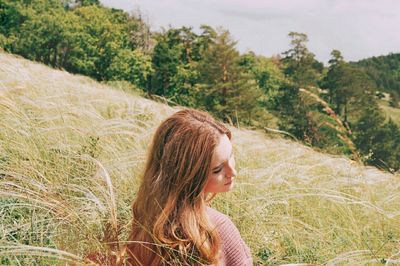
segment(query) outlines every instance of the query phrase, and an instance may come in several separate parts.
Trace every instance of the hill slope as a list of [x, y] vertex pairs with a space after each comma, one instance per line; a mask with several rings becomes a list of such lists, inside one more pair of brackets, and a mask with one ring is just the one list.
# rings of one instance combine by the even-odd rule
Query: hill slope
[[[161, 120], [174, 112], [173, 108], [99, 84], [85, 77], [76, 76], [0, 52], [0, 211], [0, 258], [1, 264], [10, 265], [20, 264], [63, 265], [67, 262], [84, 263], [84, 256], [90, 251], [116, 249], [118, 245], [106, 245], [105, 242], [117, 241], [121, 247], [129, 231], [130, 205], [134, 197], [149, 141]], [[219, 196], [212, 202], [216, 208], [232, 217], [252, 251], [254, 259], [262, 265], [273, 265], [287, 263], [324, 263], [328, 265], [361, 264], [379, 265], [383, 261], [390, 263], [400, 263], [399, 247], [400, 231], [400, 188], [399, 177], [384, 173], [374, 168], [361, 166], [347, 159], [319, 153], [298, 143], [278, 138], [267, 137], [264, 133], [233, 128], [233, 141], [239, 176], [234, 191]], [[119, 237], [104, 233], [116, 231]]]
[[391, 53], [391, 54], [368, 58], [360, 60], [356, 62], [351, 63], [364, 70], [368, 75], [376, 84], [379, 89], [389, 93], [394, 93], [398, 96], [400, 96], [400, 53]]
[[380, 109], [384, 112], [386, 120], [388, 120], [390, 119], [399, 125], [400, 125], [400, 110], [399, 108], [395, 108], [390, 106], [387, 101], [383, 100], [379, 100], [381, 101], [378, 101]]

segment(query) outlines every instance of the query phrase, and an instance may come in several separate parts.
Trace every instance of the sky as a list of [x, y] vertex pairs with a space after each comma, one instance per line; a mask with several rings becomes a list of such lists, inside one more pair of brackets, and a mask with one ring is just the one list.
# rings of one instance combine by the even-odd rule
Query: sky
[[240, 52], [252, 51], [259, 55], [270, 56], [280, 54], [290, 48], [288, 33], [292, 31], [307, 33], [309, 41], [307, 46], [310, 51], [315, 54], [317, 59], [325, 63], [329, 60], [331, 51], [335, 49], [340, 50], [346, 61], [355, 61], [373, 56], [385, 55], [391, 52], [396, 53], [400, 52], [400, 0], [101, 0], [103, 5], [122, 9], [128, 12], [140, 10], [148, 20], [152, 30], [158, 31], [162, 28], [186, 26], [192, 26], [197, 33], [200, 25], [205, 24], [215, 27], [220, 26], [229, 30], [234, 39], [238, 41], [237, 48]]

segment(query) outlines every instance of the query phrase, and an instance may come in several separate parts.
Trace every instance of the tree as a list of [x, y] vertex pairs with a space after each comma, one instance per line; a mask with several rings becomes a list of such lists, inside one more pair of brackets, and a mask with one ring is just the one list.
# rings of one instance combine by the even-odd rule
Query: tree
[[49, 12], [35, 14], [33, 15], [21, 25], [17, 40], [13, 47], [13, 51], [18, 53], [29, 59], [43, 62], [54, 67], [61, 67], [61, 62], [60, 53], [66, 46], [67, 41], [65, 37], [66, 29], [65, 11], [61, 8], [53, 9]]
[[149, 23], [146, 21], [144, 16], [140, 10], [136, 10], [132, 15], [126, 15], [125, 20], [123, 23], [125, 26], [125, 31], [128, 37], [128, 43], [131, 44], [127, 46], [132, 49], [140, 49], [146, 53], [150, 53], [152, 44], [153, 38], [152, 34], [150, 30]]
[[152, 61], [154, 70], [151, 80], [149, 91], [151, 93], [162, 95], [179, 104], [190, 106], [194, 106], [195, 102], [194, 90], [194, 86], [197, 82], [198, 77], [198, 73], [196, 69], [197, 64], [200, 59], [199, 48], [200, 44], [198, 35], [193, 32], [191, 28], [182, 27], [178, 29], [172, 28], [156, 36], [157, 43], [154, 48]]
[[247, 71], [245, 67], [241, 65], [239, 52], [235, 48], [236, 42], [232, 38], [229, 31], [221, 29], [213, 32], [210, 28], [204, 28], [203, 36], [208, 36], [207, 48], [202, 50], [201, 56], [202, 60], [198, 64], [199, 79], [198, 92], [198, 102], [201, 107], [213, 113], [223, 120], [235, 123], [242, 122], [246, 124], [251, 124], [255, 121], [260, 121], [263, 113], [260, 103], [263, 94], [252, 74]]
[[124, 48], [126, 36], [124, 32], [124, 25], [117, 22], [121, 12], [99, 7], [95, 5], [91, 5], [75, 9], [73, 12], [79, 17], [80, 21], [84, 26], [78, 30], [81, 38], [80, 43], [80, 49], [75, 50], [71, 55], [74, 59], [68, 67], [72, 70], [76, 68], [81, 69], [80, 72], [93, 77], [99, 80], [105, 80], [107, 75], [106, 71], [113, 61], [114, 57], [118, 55], [118, 50]]
[[[148, 28], [143, 21], [121, 10], [107, 8], [100, 6], [98, 0], [72, 1], [49, 0], [25, 1], [6, 1], [0, 4], [0, 17], [5, 23], [0, 26], [2, 37], [0, 41], [5, 50], [19, 54], [32, 60], [43, 62], [56, 68], [62, 68], [73, 73], [78, 73], [90, 76], [99, 80], [117, 79], [111, 75], [115, 74], [120, 78], [131, 81], [138, 86], [144, 87], [145, 81], [151, 72], [146, 61], [149, 57], [147, 49], [148, 45], [147, 35], [136, 34], [138, 30], [145, 32]], [[127, 64], [132, 68], [129, 74], [136, 73], [131, 77], [127, 77]], [[140, 75], [135, 70], [145, 71]], [[77, 4], [73, 8], [68, 8], [73, 4]], [[117, 66], [121, 67], [121, 70], [116, 70]], [[140, 53], [135, 49], [141, 49]], [[123, 54], [127, 58], [122, 58]]]
[[84, 6], [96, 5], [100, 6], [100, 1], [98, 0], [62, 0], [63, 4], [64, 5], [66, 9], [71, 10], [69, 9], [73, 9]]
[[361, 117], [354, 126], [354, 132], [355, 144], [367, 163], [386, 170], [392, 171], [396, 171], [400, 169], [400, 129], [394, 122], [390, 120], [386, 123], [384, 123], [384, 117], [377, 107], [366, 106], [363, 110]]
[[109, 80], [124, 80], [129, 82], [144, 90], [146, 89], [148, 79], [153, 72], [151, 61], [151, 57], [145, 54], [139, 49], [135, 50], [124, 49], [120, 49], [117, 54], [108, 68], [106, 72], [107, 78]]
[[374, 84], [366, 74], [361, 70], [352, 66], [344, 61], [340, 51], [334, 49], [331, 53], [332, 57], [329, 61], [329, 70], [321, 83], [323, 88], [327, 89], [329, 93], [329, 102], [335, 106], [335, 112], [340, 115], [345, 122], [349, 122], [349, 114], [356, 111], [365, 104], [366, 98], [371, 98], [374, 90]]
[[399, 102], [400, 98], [398, 93], [395, 91], [394, 91], [390, 93], [390, 96], [389, 105], [394, 108], [398, 108], [399, 106]]
[[321, 73], [323, 69], [323, 64], [315, 60], [315, 55], [309, 51], [305, 44], [309, 41], [307, 35], [303, 33], [294, 32], [290, 32], [288, 36], [291, 38], [290, 44], [292, 48], [282, 54], [284, 55], [282, 61], [284, 65], [284, 72], [289, 79], [298, 87], [306, 87], [312, 85], [316, 85], [320, 77]]
[[2, 0], [0, 3], [0, 33], [7, 37], [8, 37], [13, 33], [17, 32], [21, 24], [25, 21], [27, 16], [25, 12], [23, 3], [16, 1], [12, 1]]
[[235, 60], [237, 60], [239, 56], [238, 52], [235, 48], [236, 42], [231, 37], [229, 32], [221, 29], [221, 33], [217, 34], [215, 39], [213, 39], [207, 50], [203, 50], [202, 58], [204, 59], [200, 63], [198, 68], [200, 75], [200, 83], [204, 84], [203, 89], [205, 93], [205, 97], [204, 102], [207, 109], [211, 108], [216, 112], [224, 112], [226, 107], [226, 100], [228, 96], [228, 91], [230, 86], [229, 82], [233, 80], [236, 70]]
[[367, 73], [367, 74], [376, 84], [379, 90], [389, 93], [395, 93], [400, 94], [400, 53], [391, 53], [384, 56], [373, 57], [361, 60], [357, 62], [352, 62], [351, 64]]
[[304, 141], [310, 145], [316, 146], [321, 143], [322, 137], [318, 129], [318, 124], [316, 120], [316, 115], [319, 111], [319, 105], [309, 99], [300, 93], [300, 88], [305, 88], [309, 89], [310, 86], [315, 86], [318, 82], [323, 65], [314, 59], [314, 55], [307, 49], [306, 44], [308, 41], [307, 35], [302, 33], [290, 32], [288, 36], [292, 39], [290, 43], [291, 47], [288, 51], [284, 52], [281, 60], [283, 67], [283, 72], [286, 78], [281, 84], [276, 94], [270, 101], [270, 107], [273, 112], [279, 119], [279, 128], [290, 133], [297, 138]]
[[280, 68], [280, 64], [279, 59], [269, 58], [262, 56], [258, 56], [253, 53], [255, 52], [248, 52], [248, 53], [241, 55], [239, 61], [239, 65], [245, 70], [249, 73], [253, 75], [255, 80], [256, 80], [257, 84], [268, 97], [272, 97], [283, 83], [284, 81], [284, 77], [282, 72]]

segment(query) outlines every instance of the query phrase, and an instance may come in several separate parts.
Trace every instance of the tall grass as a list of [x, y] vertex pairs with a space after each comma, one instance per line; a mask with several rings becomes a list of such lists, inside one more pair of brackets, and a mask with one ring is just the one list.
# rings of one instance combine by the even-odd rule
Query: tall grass
[[[6, 265], [79, 265], [89, 263], [85, 256], [92, 252], [108, 253], [121, 251], [129, 233], [130, 205], [135, 196], [139, 177], [144, 165], [147, 148], [155, 129], [163, 119], [175, 111], [170, 107], [144, 99], [122, 90], [112, 89], [84, 77], [75, 76], [5, 54], [0, 54], [0, 217], [0, 263]], [[267, 136], [260, 132], [232, 128], [234, 148], [239, 175], [235, 189], [231, 192], [218, 196], [213, 202], [214, 207], [230, 216], [251, 248], [255, 262], [260, 265], [299, 264], [354, 265], [389, 265], [400, 264], [400, 187], [399, 176], [389, 175], [374, 168], [364, 167], [347, 159], [318, 153], [296, 142]]]
[[389, 106], [388, 102], [384, 100], [381, 100], [377, 103], [379, 103], [379, 106], [384, 113], [385, 113], [386, 119], [387, 120], [391, 119], [392, 120], [397, 124], [400, 125], [400, 108], [396, 108]]

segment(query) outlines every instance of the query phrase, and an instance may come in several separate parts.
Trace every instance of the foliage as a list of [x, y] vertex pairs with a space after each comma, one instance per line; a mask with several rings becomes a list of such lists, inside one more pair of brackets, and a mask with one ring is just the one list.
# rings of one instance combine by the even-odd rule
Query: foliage
[[382, 169], [388, 170], [392, 172], [400, 169], [400, 130], [398, 125], [391, 120], [385, 123], [382, 113], [376, 108], [372, 106], [367, 106], [363, 111], [362, 115], [355, 125], [354, 127], [355, 137], [355, 142], [361, 154], [363, 155], [366, 162]]
[[352, 112], [365, 104], [359, 101], [365, 99], [365, 96], [369, 94], [371, 99], [374, 91], [374, 84], [363, 71], [350, 65], [343, 60], [340, 51], [334, 49], [331, 54], [332, 58], [329, 62], [330, 66], [326, 75], [321, 83], [323, 88], [328, 90], [329, 101], [335, 108], [335, 112], [342, 117], [345, 123], [348, 122], [348, 115], [352, 113]]
[[207, 49], [202, 51], [201, 55], [202, 59], [199, 63], [197, 69], [199, 73], [199, 83], [198, 88], [199, 92], [198, 101], [200, 107], [213, 112], [216, 116], [225, 121], [237, 124], [242, 123], [249, 126], [253, 123], [266, 124], [265, 120], [266, 115], [265, 111], [262, 107], [262, 103], [265, 99], [262, 89], [258, 86], [255, 74], [251, 72], [242, 64], [240, 54], [235, 48], [236, 42], [232, 38], [229, 31], [221, 29], [213, 32], [207, 29], [211, 36]]
[[357, 62], [351, 63], [355, 66], [360, 68], [365, 71], [370, 78], [376, 83], [377, 88], [386, 92], [400, 94], [400, 53], [390, 53], [389, 55], [373, 57], [361, 60]]
[[191, 28], [182, 27], [178, 29], [172, 28], [165, 32], [158, 34], [157, 38], [157, 44], [155, 45], [152, 58], [154, 73], [151, 77], [149, 92], [155, 94], [164, 96], [177, 103], [182, 105], [191, 106], [195, 105], [194, 90], [194, 86], [197, 82], [198, 74], [195, 68], [196, 63], [199, 59], [199, 36], [193, 32]]
[[86, 73], [85, 74], [94, 77], [99, 80], [105, 80], [107, 75], [107, 71], [120, 50], [127, 46], [127, 35], [124, 31], [124, 24], [118, 21], [125, 15], [121, 12], [107, 9], [95, 6], [89, 6], [85, 7], [79, 8], [73, 11], [85, 27], [82, 27], [80, 32], [83, 36], [79, 36], [80, 42], [80, 51], [76, 54], [75, 54], [73, 63], [69, 67], [73, 73], [75, 68], [82, 67]]
[[289, 133], [297, 139], [302, 141], [311, 146], [317, 147], [333, 154], [350, 154], [351, 152], [347, 143], [345, 143], [343, 139], [337, 136], [342, 133], [338, 127], [337, 122], [324, 111], [325, 106], [322, 106], [320, 102], [316, 101], [308, 95], [303, 93], [296, 87], [286, 84], [280, 88], [271, 105], [273, 111], [279, 119], [278, 125], [280, 129]]
[[311, 146], [313, 142], [315, 143], [317, 135], [316, 137], [314, 133], [316, 125], [310, 118], [308, 111], [309, 107], [305, 105], [303, 100], [300, 95], [299, 89], [297, 87], [291, 86], [288, 84], [284, 84], [279, 90], [278, 94], [274, 98], [272, 104], [272, 110], [274, 110], [279, 118], [279, 128], [290, 133], [298, 139], [302, 140], [306, 140]]
[[284, 82], [284, 76], [281, 69], [281, 64], [278, 58], [269, 58], [262, 56], [256, 56], [253, 52], [249, 52], [240, 56], [239, 65], [243, 67], [243, 69], [253, 75], [255, 80], [257, 84], [262, 90], [264, 94], [268, 97], [273, 97], [276, 92], [279, 88]]
[[107, 70], [107, 80], [123, 80], [128, 81], [133, 84], [140, 88], [145, 88], [147, 85], [147, 81], [149, 77], [153, 72], [151, 61], [151, 57], [143, 53], [141, 50], [137, 49], [133, 51], [128, 49], [122, 49], [124, 50], [119, 50], [118, 54], [114, 57], [113, 61]]
[[293, 83], [300, 87], [303, 87], [313, 85], [317, 85], [319, 79], [323, 69], [323, 64], [315, 60], [315, 55], [309, 51], [306, 45], [308, 38], [306, 34], [302, 33], [294, 32], [290, 32], [288, 35], [291, 39], [290, 45], [291, 43], [292, 48], [288, 50], [283, 53], [284, 57], [282, 59], [284, 66], [284, 72], [286, 76], [288, 76]]
[[[30, 4], [26, 4], [22, 1], [15, 2], [6, 0], [0, 10], [1, 18], [5, 26], [0, 28], [1, 32], [7, 39], [4, 45], [5, 50], [20, 54], [29, 59], [42, 62], [57, 68], [63, 68], [73, 73], [78, 73], [90, 76], [100, 80], [120, 78], [127, 79], [126, 65], [134, 66], [135, 77], [128, 77], [132, 82], [141, 87], [145, 87], [147, 77], [151, 71], [148, 55], [135, 50], [146, 48], [144, 40], [148, 40], [143, 22], [138, 18], [131, 16], [120, 10], [106, 8], [99, 5], [98, 1], [81, 1], [76, 8], [65, 8], [61, 1], [49, 0], [43, 0]], [[120, 57], [130, 54], [124, 61]], [[139, 75], [138, 70], [146, 72]], [[112, 64], [111, 74], [108, 72]], [[121, 70], [117, 69], [117, 65], [121, 67]]]
[[344, 134], [338, 128], [337, 121], [331, 117], [329, 112], [327, 113], [328, 106], [321, 105], [321, 101], [299, 91], [304, 90], [319, 98], [320, 90], [313, 85], [320, 83], [321, 68], [321, 64], [314, 59], [314, 55], [309, 52], [305, 44], [308, 40], [306, 35], [301, 33], [292, 32], [288, 35], [292, 38], [291, 44], [292, 48], [284, 53], [285, 56], [282, 60], [287, 79], [280, 87], [275, 95], [269, 101], [269, 106], [274, 113], [279, 119], [278, 125], [280, 129], [289, 133], [297, 139], [304, 141], [308, 145], [320, 148], [335, 154], [347, 154], [351, 153], [348, 145], [339, 135]]
[[400, 157], [398, 139], [400, 132], [399, 128], [390, 120], [386, 122], [382, 112], [379, 108], [373, 92], [376, 91], [374, 83], [364, 71], [344, 61], [339, 51], [333, 50], [328, 71], [322, 82], [323, 86], [328, 90], [329, 100], [331, 104], [335, 106], [336, 113], [342, 117], [344, 123], [352, 127], [354, 141], [357, 148], [366, 163], [391, 171], [399, 169], [398, 156]]
[[390, 93], [390, 96], [389, 105], [394, 108], [399, 108], [399, 104], [400, 98], [398, 93], [397, 92], [394, 92]]
[[31, 60], [43, 62], [54, 67], [60, 67], [64, 58], [65, 47], [69, 45], [66, 42], [66, 34], [69, 21], [64, 16], [64, 9], [58, 8], [40, 15], [34, 15], [24, 23], [21, 25], [20, 32], [17, 36], [17, 42], [12, 46], [12, 51], [18, 53]]

